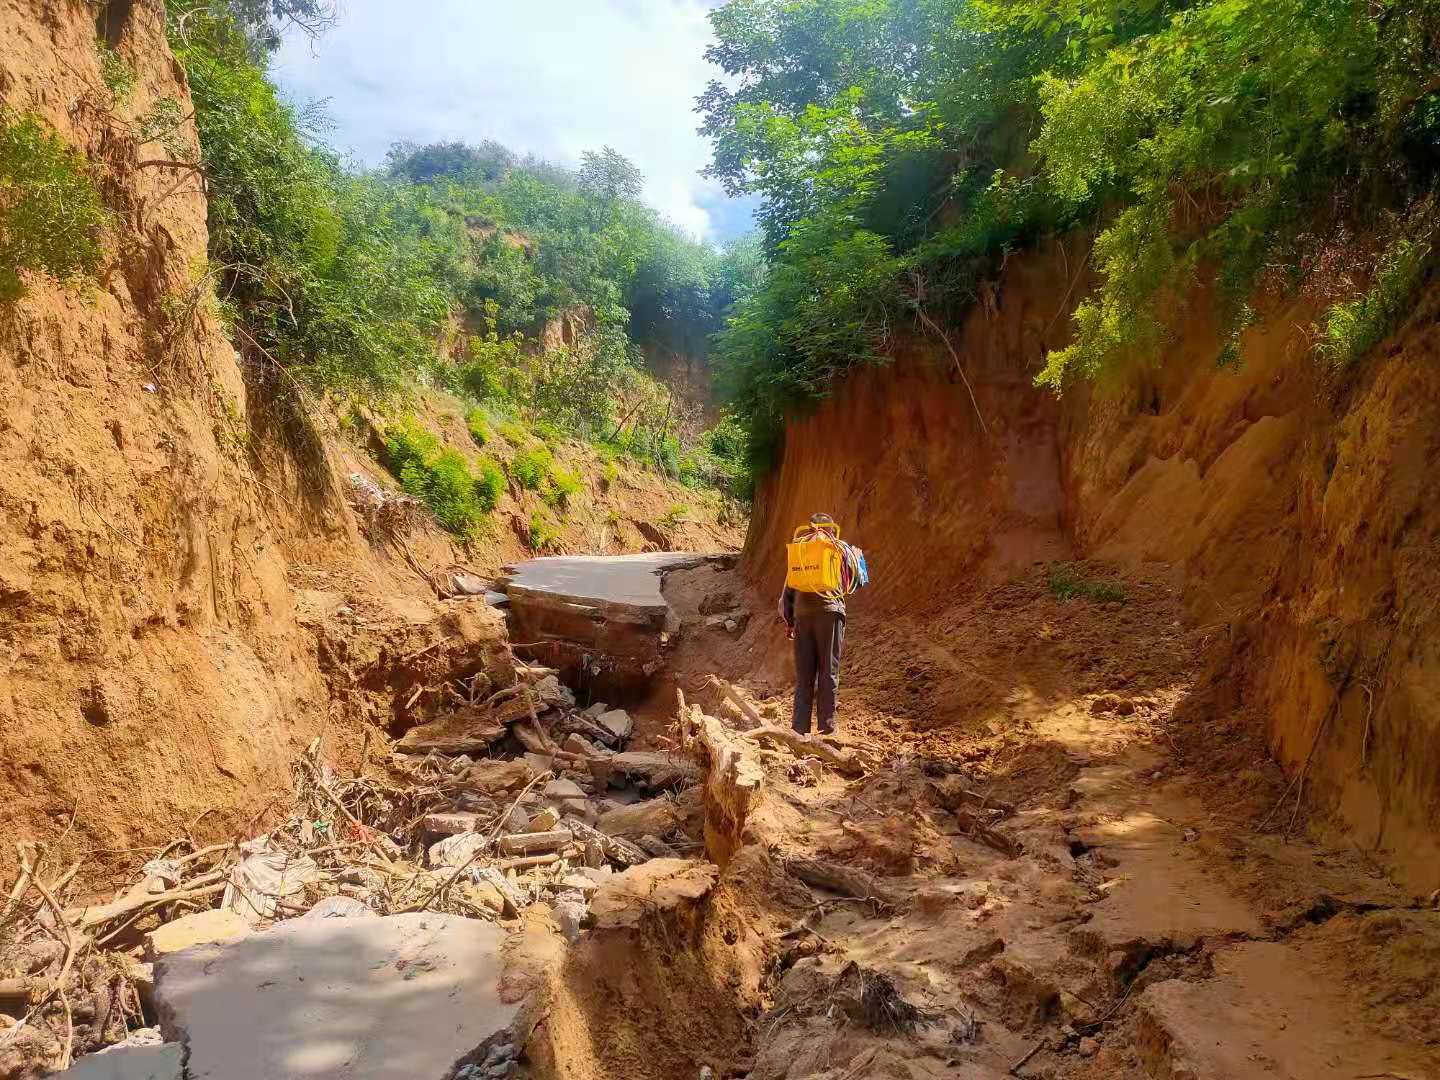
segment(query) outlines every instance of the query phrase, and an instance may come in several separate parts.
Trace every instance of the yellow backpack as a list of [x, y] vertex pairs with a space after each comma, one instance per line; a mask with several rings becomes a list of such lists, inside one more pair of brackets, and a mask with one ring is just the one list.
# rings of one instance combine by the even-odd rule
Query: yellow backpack
[[[792, 541], [786, 545], [788, 566], [786, 586], [799, 592], [816, 593], [836, 593], [841, 587], [841, 552], [837, 542], [841, 533], [837, 524], [807, 524], [796, 529]], [[828, 538], [822, 533], [830, 533], [834, 540]]]

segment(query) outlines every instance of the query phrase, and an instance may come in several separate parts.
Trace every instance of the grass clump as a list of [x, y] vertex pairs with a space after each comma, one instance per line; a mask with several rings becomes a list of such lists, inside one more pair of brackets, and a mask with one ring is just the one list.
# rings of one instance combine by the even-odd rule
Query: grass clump
[[538, 553], [551, 547], [559, 541], [559, 528], [543, 514], [537, 510], [531, 514], [528, 531], [528, 542], [531, 550]]
[[1076, 564], [1050, 563], [1047, 572], [1047, 586], [1052, 594], [1063, 603], [1079, 598], [1087, 599], [1097, 603], [1124, 602], [1128, 599], [1124, 587], [1114, 583], [1096, 581], [1085, 576]]
[[488, 418], [483, 409], [477, 408], [470, 409], [466, 416], [467, 429], [476, 446], [484, 447], [493, 435]]
[[24, 294], [22, 271], [43, 273], [66, 285], [98, 271], [102, 254], [98, 233], [109, 217], [87, 172], [85, 160], [35, 115], [18, 115], [0, 105], [0, 301], [14, 301]]
[[547, 503], [553, 506], [560, 507], [566, 506], [572, 498], [580, 492], [582, 485], [580, 478], [577, 474], [556, 466], [551, 469], [548, 475], [543, 496]]
[[551, 471], [553, 462], [549, 450], [543, 447], [536, 447], [518, 454], [510, 465], [510, 473], [525, 490], [539, 491], [545, 483]]
[[510, 420], [500, 424], [497, 429], [500, 435], [513, 446], [520, 448], [530, 441], [529, 434], [518, 421]]
[[384, 437], [385, 449], [384, 464], [397, 478], [406, 492], [418, 499], [430, 510], [441, 527], [469, 543], [480, 534], [485, 518], [497, 505], [504, 488], [503, 476], [492, 461], [482, 462], [479, 477], [473, 474], [466, 459], [456, 451], [442, 447], [438, 438], [411, 421], [405, 421], [388, 428]]
[[682, 503], [677, 503], [671, 505], [660, 519], [660, 523], [667, 528], [674, 528], [688, 519], [692, 511], [689, 505]]

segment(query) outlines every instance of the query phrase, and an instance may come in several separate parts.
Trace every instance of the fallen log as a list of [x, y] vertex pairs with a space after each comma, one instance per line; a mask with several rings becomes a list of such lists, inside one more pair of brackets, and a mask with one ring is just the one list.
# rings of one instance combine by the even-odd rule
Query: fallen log
[[554, 853], [527, 856], [498, 861], [495, 866], [502, 870], [512, 869], [522, 870], [557, 864], [561, 861], [561, 855]]
[[499, 837], [497, 844], [498, 849], [502, 854], [515, 855], [555, 851], [572, 842], [573, 838], [572, 833], [564, 828], [548, 831], [512, 834]]
[[929, 783], [929, 788], [939, 804], [952, 811], [956, 811], [964, 805], [976, 806], [982, 810], [994, 810], [1006, 817], [1015, 814], [1016, 806], [1012, 803], [964, 787], [961, 778], [957, 776], [947, 776], [939, 781]]
[[487, 883], [494, 887], [503, 899], [507, 915], [516, 918], [528, 903], [526, 897], [517, 887], [498, 870], [492, 867], [482, 867], [471, 871], [474, 880], [478, 883]]
[[567, 817], [561, 820], [561, 829], [566, 830], [572, 834], [575, 841], [587, 848], [592, 844], [596, 845], [607, 860], [625, 867], [637, 865], [647, 861], [650, 857], [644, 850], [629, 841], [607, 835], [574, 817]]
[[738, 733], [741, 738], [754, 741], [765, 740], [781, 746], [798, 757], [816, 757], [826, 764], [849, 776], [859, 776], [864, 770], [863, 765], [849, 752], [835, 747], [814, 736], [803, 735], [791, 729], [775, 726], [766, 726]]
[[612, 756], [608, 762], [612, 769], [645, 787], [653, 790], [673, 787], [696, 779], [696, 771], [692, 763], [678, 754], [650, 751], [627, 751]]
[[704, 834], [707, 855], [722, 868], [743, 843], [749, 816], [760, 796], [764, 780], [764, 771], [752, 755], [753, 749], [717, 720], [692, 705], [689, 717], [682, 717], [682, 722], [697, 727], [691, 749], [709, 767], [703, 791]]
[[829, 891], [841, 896], [874, 901], [891, 908], [896, 906], [894, 899], [867, 874], [847, 867], [817, 859], [793, 857], [785, 860], [785, 866], [790, 874], [806, 884]]
[[1023, 850], [1023, 844], [1018, 838], [994, 828], [980, 819], [978, 812], [963, 808], [952, 811], [957, 821], [969, 836], [997, 850], [1011, 858], [1019, 857]]

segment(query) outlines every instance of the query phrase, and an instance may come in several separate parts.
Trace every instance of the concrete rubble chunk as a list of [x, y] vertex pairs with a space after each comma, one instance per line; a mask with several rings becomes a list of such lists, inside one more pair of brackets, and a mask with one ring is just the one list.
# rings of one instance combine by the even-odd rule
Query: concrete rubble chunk
[[301, 917], [309, 919], [353, 918], [378, 918], [375, 912], [359, 900], [345, 896], [333, 896], [320, 900]]
[[500, 1000], [502, 930], [490, 922], [432, 913], [413, 913], [372, 920], [292, 920], [228, 946], [205, 946], [166, 958], [157, 972], [157, 1000], [164, 1034], [187, 1045], [187, 1080], [444, 1080], [459, 1060], [513, 1027], [520, 1007]]
[[601, 714], [596, 718], [596, 722], [610, 732], [619, 740], [628, 739], [633, 729], [633, 722], [628, 712], [622, 709], [613, 709]]
[[479, 814], [466, 812], [453, 812], [449, 813], [437, 813], [426, 815], [423, 822], [424, 831], [433, 835], [444, 836], [451, 836], [475, 831], [479, 818]]
[[64, 1077], [68, 1080], [183, 1080], [183, 1048], [178, 1042], [158, 1045], [129, 1045], [117, 1046], [79, 1059], [66, 1071], [49, 1075]]
[[487, 846], [487, 837], [477, 833], [466, 833], [448, 837], [431, 846], [428, 851], [428, 863], [431, 868], [450, 867], [458, 867], [470, 860], [477, 851], [483, 851]]
[[599, 889], [601, 883], [593, 877], [579, 872], [575, 872], [565, 876], [560, 883], [561, 889], [577, 891], [584, 895], [590, 895]]
[[605, 712], [610, 711], [610, 706], [604, 702], [597, 702], [592, 704], [582, 711], [582, 715], [592, 720], [596, 719]]
[[572, 780], [562, 778], [548, 782], [544, 787], [543, 792], [544, 798], [560, 801], [585, 797], [585, 792]]
[[521, 788], [542, 772], [550, 768], [548, 760], [543, 768], [535, 767], [528, 759], [532, 756], [527, 754], [523, 760], [488, 760], [479, 762], [465, 774], [465, 780], [480, 791], [490, 793], [513, 790]]
[[538, 701], [546, 707], [573, 707], [575, 703], [574, 693], [560, 682], [557, 676], [553, 674], [549, 674], [534, 684], [533, 691]]
[[559, 823], [562, 816], [559, 811], [552, 807], [544, 807], [528, 818], [526, 832], [545, 832], [553, 830]]
[[238, 940], [253, 932], [250, 923], [237, 912], [221, 908], [185, 915], [161, 926], [148, 934], [147, 947], [151, 957], [158, 957], [197, 945]]

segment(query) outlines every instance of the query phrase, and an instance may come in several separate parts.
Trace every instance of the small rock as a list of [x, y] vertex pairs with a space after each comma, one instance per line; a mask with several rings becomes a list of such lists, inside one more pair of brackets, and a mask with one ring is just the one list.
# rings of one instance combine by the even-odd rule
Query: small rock
[[595, 745], [577, 733], [571, 733], [563, 744], [563, 749], [587, 759], [595, 755]]
[[301, 918], [379, 918], [377, 914], [361, 901], [347, 896], [332, 896], [319, 901], [304, 914]]
[[525, 832], [547, 832], [556, 828], [561, 820], [561, 813], [553, 807], [546, 807], [541, 809], [527, 819]]
[[378, 892], [385, 887], [386, 879], [381, 873], [367, 867], [352, 867], [341, 872], [338, 879], [342, 883], [358, 886], [372, 892]]
[[723, 625], [726, 631], [733, 634], [739, 631], [739, 624], [737, 620], [731, 618], [725, 620]]
[[245, 937], [251, 932], [251, 926], [240, 914], [228, 909], [213, 909], [184, 916], [161, 926], [148, 934], [148, 950], [152, 956], [162, 956], [198, 945], [235, 941]]
[[580, 798], [578, 799], [566, 799], [561, 802], [561, 809], [564, 814], [578, 817], [588, 824], [594, 825], [598, 820], [598, 816], [587, 799]]
[[474, 760], [467, 755], [462, 754], [452, 759], [447, 766], [447, 770], [454, 773], [464, 772], [475, 764]]
[[564, 876], [560, 883], [562, 889], [576, 891], [587, 896], [598, 890], [600, 886], [599, 881], [583, 872], [577, 871]]
[[534, 692], [539, 701], [550, 707], [571, 707], [575, 705], [574, 692], [559, 682], [557, 675], [551, 674], [546, 676], [534, 685]]
[[435, 836], [451, 836], [475, 831], [479, 820], [479, 814], [459, 812], [429, 814], [423, 820], [424, 831]]
[[613, 709], [605, 712], [596, 717], [596, 722], [620, 740], [628, 739], [633, 729], [633, 722], [628, 712], [622, 709]]
[[1098, 1041], [1092, 1037], [1086, 1037], [1081, 1039], [1078, 1045], [1078, 1052], [1081, 1056], [1086, 1058], [1093, 1057], [1098, 1051], [1100, 1047]]
[[526, 752], [523, 756], [523, 760], [530, 769], [533, 775], [538, 775], [552, 770], [554, 765], [554, 759], [551, 755]]
[[586, 793], [573, 781], [561, 778], [553, 780], [546, 784], [543, 790], [544, 797], [558, 801], [573, 799], [583, 799]]
[[568, 891], [558, 895], [551, 903], [552, 916], [562, 933], [573, 946], [579, 939], [581, 927], [588, 914], [588, 908], [584, 897], [577, 891]]
[[475, 575], [461, 572], [449, 574], [449, 584], [452, 595], [475, 596], [484, 595], [489, 589], [488, 583]]
[[610, 706], [604, 702], [595, 702], [582, 711], [582, 715], [592, 720], [596, 719], [601, 715], [610, 710]]
[[503, 830], [508, 833], [512, 833], [532, 831], [530, 827], [531, 816], [527, 811], [517, 804], [508, 810]]
[[469, 861], [474, 853], [487, 847], [487, 839], [484, 835], [471, 832], [448, 837], [431, 846], [428, 852], [428, 863], [431, 868], [448, 867], [458, 867]]

